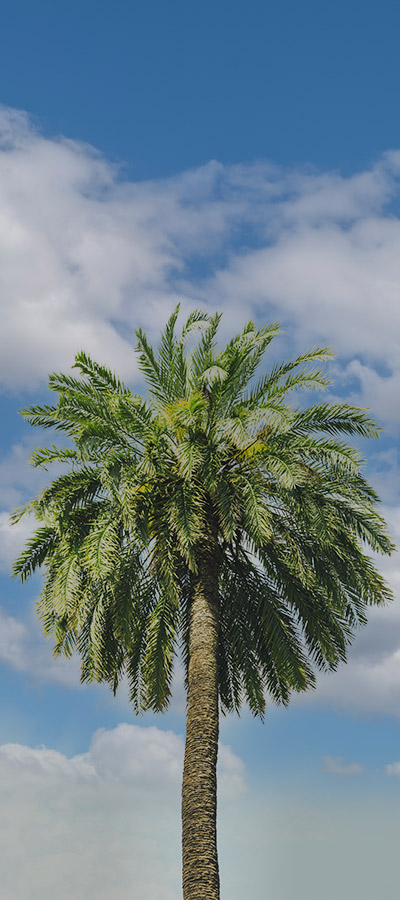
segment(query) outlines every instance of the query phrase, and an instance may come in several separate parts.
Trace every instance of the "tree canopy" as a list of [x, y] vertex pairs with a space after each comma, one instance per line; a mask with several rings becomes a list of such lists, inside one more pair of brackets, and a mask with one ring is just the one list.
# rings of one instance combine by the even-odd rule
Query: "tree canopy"
[[222, 711], [238, 710], [245, 700], [254, 714], [263, 715], [267, 698], [287, 704], [292, 690], [301, 691], [314, 686], [316, 670], [333, 669], [344, 659], [356, 627], [366, 621], [367, 606], [386, 602], [391, 596], [367, 549], [387, 554], [394, 549], [376, 505], [379, 498], [362, 473], [360, 453], [342, 437], [376, 437], [379, 430], [366, 411], [344, 404], [322, 402], [304, 407], [293, 402], [296, 390], [325, 388], [328, 380], [319, 365], [332, 355], [326, 348], [311, 351], [257, 374], [267, 348], [279, 329], [275, 324], [258, 329], [252, 321], [220, 351], [216, 342], [220, 317], [194, 311], [176, 336], [177, 308], [167, 323], [156, 353], [140, 328], [137, 332], [138, 362], [149, 388], [146, 397], [135, 395], [111, 371], [79, 352], [74, 363], [78, 374], [51, 374], [48, 384], [58, 397], [55, 405], [32, 406], [22, 412], [30, 424], [62, 433], [70, 446], [37, 449], [32, 456], [33, 465], [66, 464], [66, 468], [33, 500], [14, 514], [14, 521], [27, 512], [35, 515], [40, 525], [13, 569], [23, 580], [44, 565], [45, 581], [38, 607], [45, 633], [54, 637], [56, 654], [78, 651], [82, 659], [82, 681], [107, 681], [115, 691], [121, 678], [126, 675], [134, 708], [163, 710], [170, 696], [174, 657], [179, 647], [187, 670], [191, 600], [198, 564], [198, 549], [208, 541], [211, 515], [218, 552], [219, 591], [218, 688]]

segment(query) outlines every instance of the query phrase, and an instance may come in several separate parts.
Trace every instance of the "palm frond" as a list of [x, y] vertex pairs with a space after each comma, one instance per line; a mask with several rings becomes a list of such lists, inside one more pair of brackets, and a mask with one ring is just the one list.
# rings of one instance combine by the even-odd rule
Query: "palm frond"
[[268, 346], [280, 329], [275, 323], [258, 329], [251, 320], [221, 351], [217, 346], [219, 318], [195, 309], [179, 331], [177, 306], [167, 323], [155, 351], [140, 327], [136, 333], [139, 366], [147, 381], [148, 398], [136, 397], [115, 373], [80, 351], [74, 361], [78, 374], [51, 374], [48, 385], [58, 397], [56, 405], [33, 405], [22, 412], [29, 423], [64, 434], [69, 446], [37, 448], [30, 459], [35, 467], [64, 462], [69, 467], [32, 500], [13, 513], [13, 522], [30, 513], [41, 524], [14, 565], [13, 573], [24, 580], [42, 567], [45, 580], [38, 607], [45, 633], [55, 640], [55, 653], [80, 653], [83, 681], [106, 681], [114, 691], [126, 676], [134, 709], [163, 709], [168, 702], [177, 640], [188, 677], [195, 582], [207, 568], [217, 594], [211, 599], [219, 615], [218, 658], [219, 695], [223, 712], [238, 710], [245, 701], [255, 715], [263, 716], [267, 702], [287, 703], [292, 692], [314, 687], [316, 670], [333, 669], [344, 659], [357, 627], [365, 623], [368, 606], [388, 603], [392, 595], [368, 551], [390, 554], [395, 550], [376, 507], [379, 498], [362, 471], [363, 458], [346, 438], [375, 438], [380, 430], [367, 411], [340, 402], [296, 406], [290, 401], [295, 391], [324, 389], [329, 382], [320, 364], [333, 356], [327, 347], [308, 351], [259, 374]]

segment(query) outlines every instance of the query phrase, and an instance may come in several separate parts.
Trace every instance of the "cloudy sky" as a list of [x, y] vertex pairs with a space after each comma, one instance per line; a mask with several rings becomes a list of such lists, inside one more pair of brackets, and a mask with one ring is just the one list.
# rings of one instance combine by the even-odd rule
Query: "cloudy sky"
[[[0, 842], [3, 900], [110, 900], [180, 900], [180, 783], [184, 733], [184, 696], [179, 670], [169, 713], [135, 718], [122, 688], [116, 699], [102, 686], [80, 687], [78, 660], [54, 661], [33, 612], [41, 578], [24, 587], [9, 578], [10, 565], [29, 534], [29, 523], [10, 528], [9, 511], [42, 487], [48, 474], [29, 468], [28, 456], [43, 437], [24, 424], [18, 409], [46, 398], [48, 373], [68, 370], [80, 348], [112, 367], [136, 390], [142, 389], [133, 351], [135, 327], [141, 325], [154, 341], [173, 306], [223, 311], [222, 338], [227, 338], [251, 316], [259, 325], [279, 320], [283, 330], [270, 349], [274, 360], [319, 344], [335, 347], [330, 394], [370, 408], [384, 429], [381, 438], [362, 448], [370, 480], [377, 487], [393, 539], [400, 545], [400, 239], [399, 12], [390, 1], [366, 5], [340, 0], [329, 10], [315, 0], [277, 2], [208, 0], [198, 3], [117, 0], [100, 6], [92, 0], [73, 0], [61, 6], [47, 0], [4, 0], [0, 64], [0, 411], [0, 684]], [[288, 710], [269, 709], [264, 726], [244, 713], [221, 723], [219, 837], [223, 900], [377, 900], [397, 899], [400, 810], [400, 562], [397, 554], [379, 563], [397, 598], [389, 608], [371, 612], [368, 626], [357, 635], [346, 667], [319, 679], [316, 691], [293, 701]]]

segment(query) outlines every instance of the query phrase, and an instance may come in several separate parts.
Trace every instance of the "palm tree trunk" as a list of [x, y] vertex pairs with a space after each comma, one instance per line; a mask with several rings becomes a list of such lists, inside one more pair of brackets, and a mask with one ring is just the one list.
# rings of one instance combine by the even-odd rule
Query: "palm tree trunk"
[[182, 794], [182, 845], [183, 867], [183, 900], [219, 900], [219, 877], [216, 834], [216, 811], [217, 799], [216, 770], [218, 746], [218, 692], [217, 669], [218, 632], [219, 624], [218, 577], [216, 560], [209, 557], [201, 561], [195, 585], [191, 611], [189, 647], [188, 696], [187, 725]]

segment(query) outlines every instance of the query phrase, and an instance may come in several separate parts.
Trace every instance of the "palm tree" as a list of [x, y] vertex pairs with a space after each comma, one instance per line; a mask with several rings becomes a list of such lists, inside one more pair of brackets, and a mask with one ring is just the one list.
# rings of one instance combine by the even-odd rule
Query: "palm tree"
[[[156, 354], [141, 330], [137, 330], [139, 364], [149, 386], [147, 399], [134, 394], [110, 371], [79, 352], [75, 364], [81, 376], [51, 374], [49, 385], [58, 395], [57, 405], [33, 406], [22, 412], [31, 424], [63, 432], [71, 446], [39, 449], [32, 456], [34, 466], [65, 462], [68, 468], [15, 516], [33, 512], [41, 524], [13, 569], [24, 580], [40, 566], [45, 566], [44, 588], [37, 606], [46, 634], [55, 636], [55, 654], [78, 652], [82, 659], [82, 682], [107, 681], [115, 691], [122, 676], [127, 679], [134, 709], [164, 710], [170, 696], [174, 656], [179, 645], [186, 673], [187, 727], [182, 796], [183, 890], [184, 900], [218, 900], [219, 880], [216, 840], [216, 774], [219, 711], [232, 712], [245, 700], [255, 715], [263, 716], [266, 700], [287, 704], [292, 690], [303, 691], [315, 685], [315, 670], [334, 670], [343, 659], [356, 627], [364, 623], [367, 606], [384, 603], [391, 595], [365, 548], [388, 555], [393, 549], [375, 505], [378, 497], [361, 473], [359, 453], [337, 435], [375, 437], [378, 430], [365, 411], [342, 404], [321, 403], [304, 408], [289, 404], [288, 393], [301, 388], [323, 388], [328, 381], [317, 365], [331, 354], [318, 349], [271, 368], [256, 381], [256, 371], [278, 325], [257, 329], [251, 321], [220, 353], [215, 347], [219, 318], [193, 311], [179, 336], [174, 335], [178, 310], [169, 319]], [[194, 330], [202, 330], [196, 344]]]

